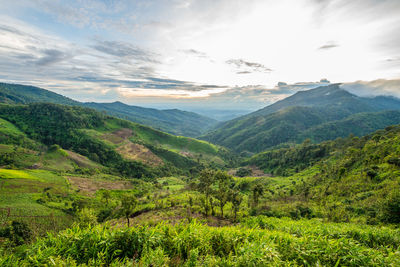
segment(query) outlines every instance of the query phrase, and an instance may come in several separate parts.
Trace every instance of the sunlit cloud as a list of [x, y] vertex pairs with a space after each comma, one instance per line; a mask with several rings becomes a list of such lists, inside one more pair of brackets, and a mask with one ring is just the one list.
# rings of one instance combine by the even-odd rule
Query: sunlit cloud
[[291, 1], [253, 0], [245, 1], [227, 0], [115, 1], [98, 1], [24, 0], [11, 2], [0, 0], [0, 81], [37, 85], [83, 101], [101, 101], [124, 100], [131, 103], [190, 103], [191, 99], [203, 105], [207, 101], [213, 105], [232, 106], [255, 109], [305, 88], [326, 84], [321, 78], [327, 77], [333, 82], [341, 82], [349, 89], [364, 95], [381, 93], [397, 95], [396, 82], [400, 77], [400, 2], [395, 0], [380, 1], [310, 0]]

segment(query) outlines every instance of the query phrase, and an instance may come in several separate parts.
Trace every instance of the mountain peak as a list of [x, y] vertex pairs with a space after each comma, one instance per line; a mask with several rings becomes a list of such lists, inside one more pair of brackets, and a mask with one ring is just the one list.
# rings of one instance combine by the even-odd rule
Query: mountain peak
[[335, 83], [337, 84], [333, 84], [325, 86], [321, 86], [311, 89], [297, 92], [290, 97], [287, 98], [295, 97], [297, 95], [307, 95], [308, 97], [313, 96], [325, 96], [332, 95], [330, 94], [341, 92], [339, 93], [345, 94], [350, 96], [352, 94], [345, 90], [340, 87], [341, 84], [339, 83]]
[[322, 106], [335, 105], [344, 101], [347, 102], [358, 97], [345, 90], [340, 87], [340, 83], [336, 83], [325, 86], [321, 86], [316, 88], [302, 91], [299, 91], [292, 95], [286, 98], [259, 110], [252, 113], [249, 115], [266, 115], [289, 107], [296, 106], [304, 106], [309, 107]]

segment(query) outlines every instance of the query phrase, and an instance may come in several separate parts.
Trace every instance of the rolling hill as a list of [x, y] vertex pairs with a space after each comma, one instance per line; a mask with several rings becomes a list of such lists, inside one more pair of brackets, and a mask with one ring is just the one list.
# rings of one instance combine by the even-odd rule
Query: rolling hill
[[166, 110], [161, 110], [136, 106], [127, 105], [120, 102], [108, 103], [85, 103], [73, 100], [53, 92], [33, 86], [29, 86], [13, 84], [0, 83], [0, 103], [18, 104], [39, 103], [51, 103], [78, 106], [90, 107], [100, 111], [105, 112], [109, 115], [147, 125], [159, 130], [164, 131], [176, 135], [181, 135], [185, 136], [196, 137], [202, 134], [216, 124], [216, 120], [191, 112], [184, 111], [176, 109]]
[[60, 145], [63, 149], [70, 150], [128, 177], [150, 177], [156, 174], [184, 173], [197, 166], [211, 162], [221, 166], [225, 165], [225, 160], [231, 157], [228, 151], [220, 147], [188, 137], [180, 137], [165, 133], [146, 126], [105, 115], [92, 109], [76, 106], [69, 106], [47, 103], [34, 103], [27, 105], [14, 105], [4, 104], [0, 105], [0, 115], [2, 119], [0, 131], [0, 137], [4, 144], [19, 145], [29, 149], [40, 151], [47, 146]]
[[217, 122], [216, 120], [191, 112], [184, 111], [176, 109], [161, 110], [128, 105], [120, 102], [106, 103], [97, 103], [92, 102], [83, 104], [86, 106], [101, 111], [105, 111], [107, 114], [139, 123], [151, 126], [154, 128], [171, 133], [175, 135], [180, 135], [194, 137], [201, 135], [206, 130], [214, 126]]
[[239, 152], [243, 151], [258, 152], [286, 143], [299, 143], [308, 138], [315, 142], [344, 137], [350, 134], [363, 135], [390, 125], [400, 123], [400, 108], [400, 100], [392, 97], [386, 97], [364, 98], [356, 96], [340, 88], [338, 84], [332, 85], [299, 92], [289, 97], [257, 111], [233, 120], [220, 124], [219, 127], [203, 136], [202, 139], [225, 146]]

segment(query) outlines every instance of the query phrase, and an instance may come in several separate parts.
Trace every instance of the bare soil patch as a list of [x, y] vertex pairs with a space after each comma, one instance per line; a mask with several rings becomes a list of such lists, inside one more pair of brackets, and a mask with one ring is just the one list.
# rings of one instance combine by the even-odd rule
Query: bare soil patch
[[187, 151], [180, 151], [180, 154], [186, 157], [194, 158], [192, 157], [194, 157], [193, 154]]
[[116, 149], [118, 153], [120, 153], [125, 159], [134, 160], [140, 161], [146, 164], [154, 166], [158, 166], [163, 164], [163, 161], [145, 146], [139, 144], [135, 144], [129, 141], [127, 141], [127, 142]]
[[73, 161], [80, 167], [88, 168], [93, 167], [95, 167], [97, 164], [91, 161], [87, 158], [84, 156], [68, 150], [66, 150], [68, 154], [68, 157]]
[[81, 192], [90, 196], [93, 196], [96, 192], [96, 191], [101, 189], [114, 190], [125, 190], [132, 189], [133, 187], [131, 183], [127, 181], [114, 181], [96, 180], [88, 178], [76, 177], [67, 177], [68, 180], [72, 186], [73, 187]]
[[123, 128], [124, 129], [120, 129], [111, 133], [104, 134], [102, 137], [104, 139], [114, 144], [120, 144], [124, 142], [126, 140], [133, 135], [133, 131], [131, 129]]
[[150, 150], [146, 147], [140, 144], [133, 143], [128, 139], [133, 135], [133, 131], [131, 129], [123, 128], [108, 134], [104, 134], [102, 138], [117, 145], [116, 151], [124, 158], [130, 160], [134, 160], [143, 162], [145, 164], [156, 166], [162, 165], [163, 163], [162, 159], [157, 156]]
[[[253, 177], [273, 177], [273, 175], [266, 173], [265, 173], [260, 169], [256, 166], [254, 165], [250, 165], [252, 166], [245, 166], [245, 167], [250, 169], [252, 173], [248, 176]], [[228, 172], [228, 174], [235, 176], [238, 169], [230, 169]]]

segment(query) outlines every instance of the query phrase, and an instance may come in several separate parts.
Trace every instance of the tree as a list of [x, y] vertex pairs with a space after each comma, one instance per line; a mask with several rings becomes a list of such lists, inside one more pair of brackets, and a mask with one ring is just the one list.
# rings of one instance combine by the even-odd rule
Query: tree
[[[204, 193], [205, 197], [205, 201], [204, 205], [207, 206], [210, 204], [210, 197], [213, 192], [212, 186], [215, 180], [215, 173], [214, 171], [209, 169], [205, 169], [200, 173], [199, 177], [199, 181], [198, 190], [203, 193]], [[207, 217], [209, 208], [205, 208], [206, 215]]]
[[233, 180], [232, 176], [229, 175], [225, 172], [219, 171], [215, 173], [215, 178], [217, 185], [217, 189], [215, 193], [215, 198], [219, 201], [219, 205], [221, 213], [221, 217], [223, 217], [224, 216], [223, 211], [224, 206], [225, 206], [229, 199], [230, 186], [233, 184]]
[[130, 225], [130, 216], [132, 215], [137, 204], [137, 199], [132, 195], [124, 195], [121, 200], [121, 209], [123, 214], [127, 220], [127, 224], [129, 228]]
[[109, 190], [106, 190], [102, 191], [102, 193], [101, 198], [105, 200], [106, 204], [107, 207], [109, 205], [109, 201], [111, 198], [111, 194]]
[[398, 192], [394, 192], [389, 196], [387, 201], [384, 203], [383, 208], [383, 220], [390, 223], [400, 223], [400, 193]]
[[253, 202], [254, 206], [258, 206], [259, 202], [259, 198], [263, 195], [264, 191], [264, 190], [261, 184], [257, 184], [253, 187], [252, 192]]
[[237, 216], [237, 212], [238, 212], [243, 199], [243, 198], [239, 191], [234, 189], [230, 191], [230, 199], [229, 199], [232, 204], [232, 208], [234, 215], [234, 220], [236, 220]]
[[241, 177], [250, 176], [252, 173], [251, 169], [243, 167], [239, 168], [236, 172], [236, 176]]

